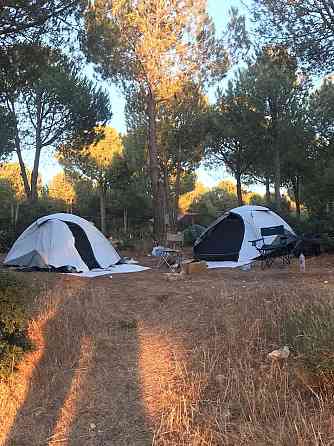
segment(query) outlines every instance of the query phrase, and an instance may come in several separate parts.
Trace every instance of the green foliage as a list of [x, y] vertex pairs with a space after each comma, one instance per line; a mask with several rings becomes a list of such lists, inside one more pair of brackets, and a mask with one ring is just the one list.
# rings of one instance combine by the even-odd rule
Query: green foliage
[[254, 179], [263, 182], [275, 183], [275, 199], [280, 205], [280, 188], [283, 184], [294, 191], [295, 200], [299, 202], [300, 182], [312, 168], [310, 160], [315, 136], [315, 131], [311, 124], [311, 116], [309, 112], [309, 98], [307, 77], [298, 78], [296, 58], [283, 45], [267, 45], [257, 53], [254, 61], [249, 63], [246, 69], [240, 70], [230, 82], [225, 92], [218, 91], [218, 99], [210, 115], [209, 139], [207, 153], [208, 163], [212, 165], [223, 164], [236, 179], [239, 203], [242, 203], [242, 182], [247, 183]]
[[27, 328], [27, 316], [25, 308], [27, 300], [27, 287], [10, 274], [2, 272], [0, 274], [0, 379], [9, 376], [14, 370], [25, 352], [31, 350], [32, 346], [27, 336], [26, 330]]
[[41, 199], [34, 203], [25, 202], [21, 204], [20, 211], [20, 218], [17, 224], [16, 230], [16, 234], [20, 234], [31, 224], [37, 219], [46, 215], [50, 214], [64, 211], [63, 203], [52, 200], [50, 200], [46, 197]]
[[257, 25], [257, 36], [262, 36], [265, 41], [275, 42], [281, 42], [293, 48], [294, 52], [311, 68], [316, 72], [331, 72], [333, 68], [334, 56], [333, 46], [334, 38], [333, 26], [334, 28], [333, 4], [327, 0], [319, 0], [315, 2], [312, 0], [294, 1], [288, 0], [253, 0], [253, 15], [254, 21]]
[[223, 186], [217, 187], [205, 193], [199, 197], [194, 201], [190, 207], [189, 211], [198, 213], [197, 222], [201, 225], [207, 226], [220, 215], [229, 210], [238, 206], [238, 201], [235, 192], [232, 192]]
[[[0, 104], [0, 138], [1, 142], [0, 147], [0, 161], [6, 158], [14, 149], [14, 128], [10, 113]], [[0, 94], [1, 97], [1, 91]]]
[[0, 220], [1, 227], [4, 227], [4, 229], [0, 229], [0, 252], [7, 252], [10, 248], [14, 242], [16, 238], [16, 236], [13, 230], [8, 225], [8, 224], [4, 225], [3, 223], [3, 219]]
[[98, 217], [99, 196], [98, 192], [92, 183], [92, 182], [86, 179], [77, 179], [72, 183], [75, 191], [76, 199], [73, 212], [86, 218], [93, 220], [93, 215], [97, 218], [94, 220], [97, 224]]
[[208, 129], [208, 122], [207, 117], [208, 105], [207, 100], [200, 86], [192, 82], [187, 82], [170, 100], [161, 103], [158, 110], [158, 124], [159, 144], [163, 150], [163, 158], [168, 167], [170, 176], [175, 175], [178, 168], [183, 172], [191, 172], [197, 167], [202, 158]]
[[195, 241], [199, 238], [204, 231], [206, 227], [199, 225], [195, 224], [188, 227], [183, 231], [184, 237], [184, 243], [187, 245], [193, 245]]
[[15, 191], [12, 184], [11, 183], [8, 178], [4, 178], [0, 176], [0, 201], [1, 203], [5, 203], [7, 204], [11, 202], [15, 196]]
[[99, 127], [95, 130], [99, 135], [96, 141], [88, 145], [83, 145], [80, 147], [75, 147], [64, 145], [59, 147], [57, 156], [61, 164], [69, 175], [73, 177], [83, 177], [97, 183], [100, 188], [107, 189], [110, 182], [112, 184], [112, 165], [115, 160], [122, 155], [123, 149], [122, 141], [120, 136], [114, 128], [106, 126], [107, 127]]
[[129, 131], [123, 138], [124, 149], [123, 156], [117, 159], [112, 169], [112, 177], [111, 200], [113, 210], [121, 215], [126, 208], [129, 219], [148, 219], [152, 216], [151, 193], [147, 162], [147, 144], [143, 129], [140, 128]]
[[[24, 186], [23, 182], [19, 163], [7, 162], [0, 165], [0, 183], [5, 184], [6, 182], [9, 186], [11, 191], [11, 197], [7, 201], [12, 203], [24, 201], [25, 195]], [[31, 173], [30, 169], [26, 169], [27, 175], [31, 177]], [[41, 187], [41, 180], [39, 177], [39, 190]]]
[[229, 82], [226, 92], [223, 95], [219, 90], [217, 101], [209, 116], [210, 122], [208, 148], [206, 152], [209, 166], [224, 165], [231, 174], [236, 178], [239, 189], [239, 204], [242, 200], [241, 191], [241, 182], [247, 180], [255, 170], [259, 162], [259, 154], [262, 147], [261, 143], [264, 139], [264, 116], [261, 107], [256, 106], [256, 97], [250, 84], [254, 84], [254, 79], [249, 75], [249, 71], [238, 72], [233, 81]]
[[[216, 39], [213, 23], [207, 12], [206, 0], [190, 0], [171, 2], [156, 0], [115, 0], [111, 2], [95, 0], [94, 7], [85, 14], [85, 33], [82, 46], [89, 60], [104, 77], [113, 80], [122, 86], [125, 91], [130, 88], [143, 104], [142, 113], [145, 122], [140, 124], [146, 129], [150, 167], [148, 173], [150, 177], [153, 198], [154, 230], [158, 238], [166, 231], [165, 215], [175, 214], [169, 202], [168, 170], [163, 138], [159, 141], [159, 109], [162, 104], [167, 105], [182, 92], [183, 87], [194, 81], [203, 89], [206, 82], [224, 77], [228, 64], [227, 56], [222, 39]], [[177, 179], [175, 187], [176, 202], [179, 196]], [[158, 180], [164, 176], [164, 185]], [[185, 146], [187, 141], [181, 141]]]
[[0, 38], [3, 43], [10, 43], [17, 40], [27, 39], [28, 40], [40, 39], [47, 31], [50, 31], [59, 33], [59, 25], [73, 13], [78, 11], [84, 6], [86, 2], [69, 0], [38, 0], [38, 4], [35, 0], [21, 0], [14, 2], [2, 2], [1, 6], [0, 25]]
[[75, 149], [94, 140], [97, 136], [95, 129], [98, 122], [105, 122], [110, 118], [109, 101], [108, 95], [101, 88], [97, 88], [92, 82], [81, 76], [68, 58], [58, 50], [50, 47], [36, 44], [19, 44], [8, 48], [0, 54], [0, 92], [4, 103], [13, 123], [15, 134], [15, 150], [20, 157], [23, 148], [34, 148], [34, 168], [30, 179], [23, 162], [21, 165], [21, 173], [24, 183], [27, 199], [37, 200], [37, 188], [39, 164], [42, 150], [46, 148], [54, 148], [66, 144]]

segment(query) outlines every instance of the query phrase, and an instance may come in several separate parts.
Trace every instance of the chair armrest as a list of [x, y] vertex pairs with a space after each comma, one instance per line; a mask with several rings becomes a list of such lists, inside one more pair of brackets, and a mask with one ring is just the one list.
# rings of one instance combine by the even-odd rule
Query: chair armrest
[[261, 239], [251, 240], [248, 242], [252, 244], [252, 246], [256, 246], [258, 241], [259, 243], [260, 241], [264, 242], [264, 239], [263, 238], [259, 238]]

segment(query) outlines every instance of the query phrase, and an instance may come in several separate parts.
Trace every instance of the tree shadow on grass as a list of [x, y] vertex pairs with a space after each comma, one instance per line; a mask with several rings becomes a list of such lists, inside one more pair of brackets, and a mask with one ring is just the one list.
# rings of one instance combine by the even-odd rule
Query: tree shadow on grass
[[26, 398], [16, 415], [15, 420], [5, 442], [5, 446], [69, 445], [104, 446], [138, 445], [143, 446], [152, 444], [152, 435], [146, 417], [140, 393], [138, 363], [138, 336], [136, 323], [130, 323], [115, 313], [115, 305], [110, 305], [109, 295], [101, 289], [99, 293], [87, 280], [79, 280], [76, 286], [62, 288], [58, 286], [57, 293], [63, 293], [56, 311], [43, 327], [44, 349], [31, 377]]

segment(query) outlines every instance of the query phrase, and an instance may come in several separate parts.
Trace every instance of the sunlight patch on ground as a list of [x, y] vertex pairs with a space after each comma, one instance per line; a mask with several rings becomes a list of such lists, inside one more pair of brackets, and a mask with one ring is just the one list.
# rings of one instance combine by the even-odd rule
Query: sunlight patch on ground
[[52, 437], [50, 437], [48, 445], [52, 446], [60, 444], [64, 446], [69, 444], [69, 437], [73, 423], [76, 417], [78, 404], [82, 398], [94, 351], [93, 343], [91, 337], [83, 337], [81, 341], [80, 355], [78, 367], [75, 371], [69, 392], [62, 408]]
[[157, 398], [166, 384], [171, 378], [171, 372], [174, 362], [178, 360], [183, 356], [180, 348], [174, 347], [175, 343], [165, 335], [157, 331], [143, 327], [139, 329], [138, 333], [139, 343], [138, 362], [140, 385], [142, 399], [146, 413], [152, 419], [159, 415], [161, 408], [161, 401]]
[[0, 446], [5, 445], [8, 436], [15, 422], [17, 414], [24, 403], [29, 392], [29, 385], [34, 371], [38, 365], [45, 351], [45, 341], [43, 333], [45, 327], [50, 320], [54, 318], [57, 312], [57, 306], [50, 307], [36, 319], [30, 322], [28, 329], [28, 334], [34, 346], [34, 351], [28, 354], [25, 359], [18, 368], [18, 372], [9, 379], [8, 383], [0, 383]]

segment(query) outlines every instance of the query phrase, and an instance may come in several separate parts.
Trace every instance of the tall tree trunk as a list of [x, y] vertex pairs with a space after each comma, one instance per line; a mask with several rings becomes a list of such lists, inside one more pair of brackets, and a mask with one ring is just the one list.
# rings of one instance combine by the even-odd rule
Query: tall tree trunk
[[10, 203], [11, 217], [11, 223], [13, 230], [14, 228], [15, 212], [15, 206], [14, 202], [12, 202]]
[[14, 224], [14, 231], [16, 231], [16, 229], [19, 217], [19, 212], [20, 204], [21, 203], [17, 202], [15, 207]]
[[159, 241], [164, 239], [166, 233], [165, 210], [165, 205], [166, 201], [165, 199], [163, 179], [161, 176], [159, 161], [157, 141], [156, 120], [156, 107], [155, 98], [150, 90], [147, 96], [147, 107], [149, 122], [148, 146], [149, 156], [150, 176], [152, 188], [153, 200], [153, 211], [154, 225], [153, 230], [155, 239]]
[[124, 208], [123, 211], [123, 225], [124, 233], [127, 233], [128, 225], [128, 212], [127, 208]]
[[271, 110], [272, 120], [272, 142], [274, 154], [274, 180], [275, 198], [275, 202], [277, 207], [277, 211], [281, 209], [281, 195], [280, 191], [281, 183], [281, 168], [280, 151], [278, 133], [278, 115], [277, 104], [275, 99], [270, 99], [269, 102]]
[[11, 112], [13, 117], [14, 131], [15, 150], [18, 157], [19, 165], [22, 178], [24, 186], [25, 194], [27, 199], [30, 200], [31, 194], [31, 190], [27, 173], [24, 161], [22, 155], [21, 147], [21, 143], [19, 135], [17, 120], [15, 107], [15, 103], [14, 99], [7, 99], [7, 107]]
[[182, 171], [181, 166], [181, 162], [179, 159], [177, 162], [176, 171], [175, 190], [174, 210], [176, 217], [177, 217], [179, 209], [179, 202], [181, 191], [181, 175]]
[[300, 203], [300, 177], [297, 175], [293, 180], [293, 188], [294, 196], [296, 207], [296, 213], [299, 219], [301, 214]]
[[166, 230], [174, 231], [176, 230], [177, 218], [174, 207], [174, 203], [171, 197], [171, 193], [169, 181], [168, 169], [165, 163], [161, 168], [163, 175], [163, 184], [164, 188], [163, 192], [164, 200], [164, 208], [165, 220]]
[[236, 173], [237, 190], [237, 197], [239, 206], [242, 206], [243, 204], [242, 187], [241, 179], [241, 175], [238, 173], [237, 175]]
[[37, 188], [40, 158], [42, 147], [41, 133], [42, 129], [42, 96], [40, 92], [36, 98], [37, 102], [36, 119], [35, 144], [35, 153], [34, 164], [31, 176], [31, 201], [37, 201], [38, 197], [38, 192]]
[[276, 147], [275, 150], [274, 164], [275, 172], [275, 202], [277, 207], [277, 211], [281, 209], [281, 195], [280, 191], [281, 183], [281, 171], [280, 156], [280, 152], [278, 147]]
[[99, 191], [100, 205], [100, 220], [101, 232], [104, 234], [106, 234], [106, 191], [104, 185], [100, 185]]
[[269, 205], [271, 201], [270, 186], [270, 179], [268, 175], [265, 179], [266, 195], [266, 201], [267, 205]]

